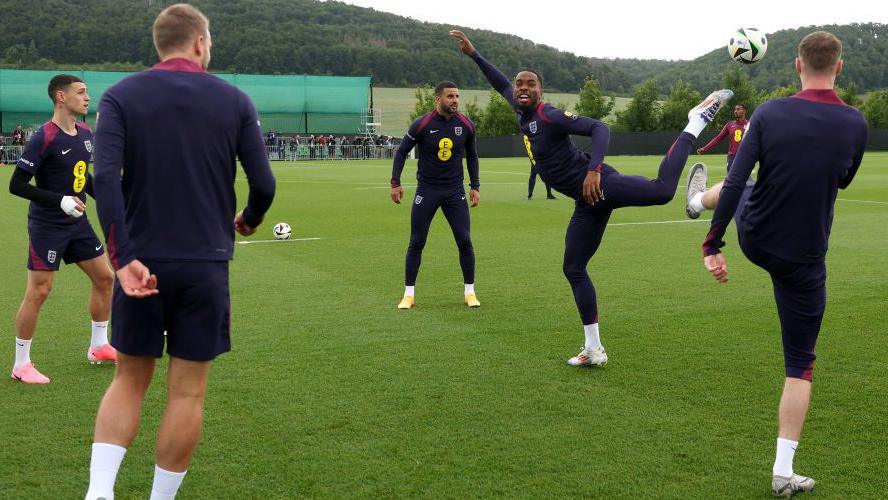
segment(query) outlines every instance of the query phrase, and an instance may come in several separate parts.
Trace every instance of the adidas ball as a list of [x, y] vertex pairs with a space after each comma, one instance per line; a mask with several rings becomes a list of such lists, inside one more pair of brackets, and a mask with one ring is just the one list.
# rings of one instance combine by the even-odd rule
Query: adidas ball
[[282, 222], [276, 224], [273, 228], [273, 234], [275, 239], [280, 240], [286, 240], [290, 238], [292, 230], [289, 224]]
[[764, 33], [755, 28], [739, 28], [732, 36], [727, 46], [730, 57], [736, 61], [743, 64], [753, 64], [758, 62], [763, 59], [767, 51], [767, 39]]

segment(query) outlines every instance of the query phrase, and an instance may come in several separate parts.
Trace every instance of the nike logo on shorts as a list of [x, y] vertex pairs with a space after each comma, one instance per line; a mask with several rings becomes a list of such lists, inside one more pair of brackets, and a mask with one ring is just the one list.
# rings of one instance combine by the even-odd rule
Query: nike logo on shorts
[[97, 251], [98, 251], [102, 249], [102, 245], [100, 245], [94, 249], [96, 250]]
[[67, 150], [62, 150], [62, 155], [65, 155], [73, 149], [69, 149]]

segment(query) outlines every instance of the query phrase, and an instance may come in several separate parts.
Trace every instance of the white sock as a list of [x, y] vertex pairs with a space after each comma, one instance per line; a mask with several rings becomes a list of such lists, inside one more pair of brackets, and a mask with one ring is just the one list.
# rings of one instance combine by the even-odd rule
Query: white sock
[[689, 119], [688, 125], [685, 127], [684, 131], [694, 135], [695, 138], [699, 136], [708, 124], [698, 113], [693, 118]]
[[415, 286], [405, 286], [405, 290], [404, 295], [413, 297], [414, 296], [414, 292]]
[[14, 369], [19, 369], [31, 362], [30, 357], [30, 352], [31, 340], [22, 340], [17, 337], [15, 338], [16, 350]]
[[793, 461], [798, 442], [778, 437], [777, 441], [775, 462], [773, 468], [773, 474], [777, 476], [790, 477], [793, 475]]
[[93, 443], [92, 448], [92, 453], [90, 465], [90, 481], [88, 491], [86, 495], [86, 500], [91, 500], [97, 498], [105, 498], [108, 500], [113, 500], [114, 496], [114, 487], [118, 470], [126, 452], [125, 448], [116, 445], [105, 443]]
[[91, 347], [98, 348], [108, 343], [107, 331], [108, 321], [100, 322], [92, 321], [92, 330]]
[[587, 350], [596, 350], [602, 347], [600, 340], [599, 333], [599, 327], [598, 323], [588, 325], [584, 325], [585, 342], [584, 347]]
[[155, 472], [150, 500], [170, 500], [174, 499], [187, 471], [179, 472], [173, 472], [165, 470], [155, 464]]
[[690, 201], [689, 205], [691, 209], [697, 212], [702, 212], [706, 210], [703, 205], [702, 200], [704, 192], [699, 192], [692, 197]]
[[466, 295], [475, 293], [474, 289], [474, 285], [473, 283], [471, 284], [464, 284], [464, 294]]

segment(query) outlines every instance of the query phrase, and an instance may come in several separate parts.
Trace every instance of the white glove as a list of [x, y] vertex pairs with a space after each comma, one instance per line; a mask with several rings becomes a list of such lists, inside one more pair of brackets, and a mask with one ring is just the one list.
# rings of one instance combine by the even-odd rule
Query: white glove
[[64, 196], [61, 201], [60, 208], [68, 215], [75, 218], [80, 218], [83, 214], [83, 210], [79, 207], [83, 204], [79, 199], [73, 196]]

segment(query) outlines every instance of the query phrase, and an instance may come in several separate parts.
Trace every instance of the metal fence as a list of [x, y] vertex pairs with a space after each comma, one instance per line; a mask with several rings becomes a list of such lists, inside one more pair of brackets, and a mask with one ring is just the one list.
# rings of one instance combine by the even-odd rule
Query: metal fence
[[[278, 146], [266, 145], [266, 149], [269, 159], [273, 161], [344, 160], [391, 159], [398, 146], [376, 145], [314, 146], [290, 144], [286, 143]], [[23, 152], [24, 146], [2, 144], [0, 148], [0, 163], [9, 164], [15, 164]]]
[[286, 143], [275, 145], [266, 145], [266, 149], [269, 159], [273, 161], [333, 160], [391, 159], [397, 146], [393, 145], [337, 145], [333, 146], [327, 145], [310, 145], [290, 143]]

